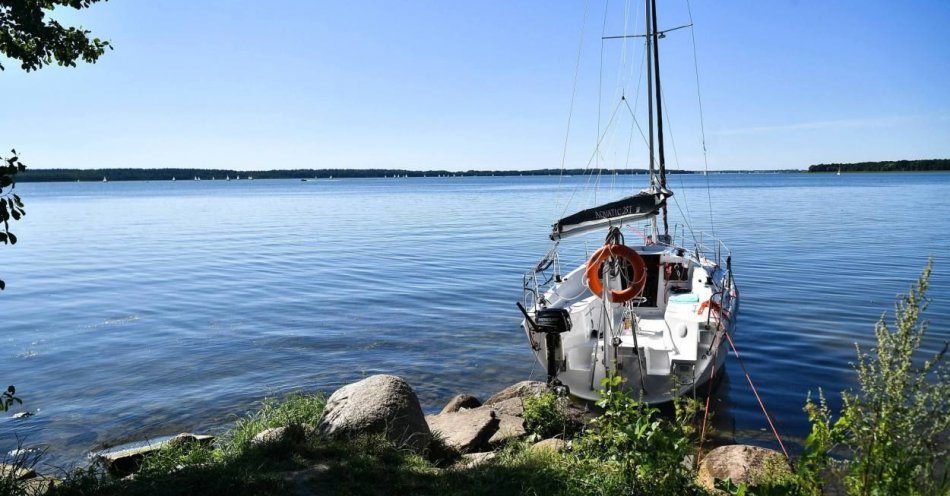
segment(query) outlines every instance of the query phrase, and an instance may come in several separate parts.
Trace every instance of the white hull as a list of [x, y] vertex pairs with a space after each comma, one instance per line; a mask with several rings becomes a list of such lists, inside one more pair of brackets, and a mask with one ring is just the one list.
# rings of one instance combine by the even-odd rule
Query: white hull
[[[614, 373], [623, 377], [623, 387], [632, 395], [650, 403], [663, 403], [702, 386], [723, 366], [726, 354], [724, 332], [733, 332], [738, 305], [738, 293], [728, 269], [684, 249], [665, 245], [632, 246], [647, 262], [647, 283], [642, 298], [622, 303], [610, 303], [593, 294], [587, 286], [585, 263], [545, 290], [525, 285], [529, 314], [533, 318], [540, 306], [549, 309], [566, 309], [570, 312], [571, 330], [560, 335], [562, 345], [555, 352], [558, 379], [576, 397], [591, 400], [598, 399], [602, 379]], [[525, 320], [522, 325], [542, 366], [548, 364], [544, 335], [534, 332], [530, 324]], [[533, 300], [535, 294], [543, 294], [542, 303]], [[536, 273], [531, 273], [526, 281], [537, 280]]]

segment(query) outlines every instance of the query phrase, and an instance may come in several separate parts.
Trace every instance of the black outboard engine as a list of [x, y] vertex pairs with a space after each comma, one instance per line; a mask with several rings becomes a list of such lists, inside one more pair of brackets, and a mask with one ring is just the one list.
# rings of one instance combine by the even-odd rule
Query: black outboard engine
[[561, 334], [570, 331], [572, 325], [569, 310], [563, 309], [543, 309], [538, 311], [536, 315], [536, 328], [537, 332], [545, 334], [547, 365], [548, 384], [552, 386], [559, 386], [560, 384], [556, 378], [558, 366], [555, 356], [556, 351], [561, 345]]
[[572, 325], [569, 311], [565, 309], [539, 309], [536, 314], [536, 319], [532, 319], [522, 305], [518, 302], [518, 306], [535, 332], [545, 334], [545, 345], [546, 349], [548, 384], [555, 386], [561, 385], [556, 379], [558, 366], [556, 362], [555, 353], [561, 344], [561, 334], [571, 330]]
[[570, 331], [572, 325], [568, 309], [542, 309], [537, 312], [535, 324], [536, 332], [556, 335]]

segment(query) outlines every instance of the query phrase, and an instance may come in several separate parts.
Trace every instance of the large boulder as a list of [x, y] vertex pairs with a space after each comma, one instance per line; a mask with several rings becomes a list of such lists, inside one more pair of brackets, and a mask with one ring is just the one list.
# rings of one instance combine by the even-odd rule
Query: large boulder
[[486, 406], [491, 406], [506, 400], [513, 398], [522, 398], [542, 393], [547, 390], [546, 384], [538, 381], [522, 381], [506, 388], [492, 396], [483, 404]]
[[488, 448], [489, 440], [498, 429], [500, 421], [494, 411], [490, 409], [479, 408], [475, 409], [435, 415], [426, 417], [430, 430], [441, 435], [445, 444], [460, 453], [467, 453], [481, 451]]
[[341, 387], [328, 398], [322, 417], [317, 426], [317, 434], [329, 439], [344, 439], [366, 434], [382, 434], [398, 445], [423, 451], [432, 437], [417, 397], [409, 384], [401, 378], [390, 375], [374, 375], [358, 382]]
[[729, 479], [737, 485], [744, 483], [752, 487], [765, 483], [779, 483], [792, 475], [789, 467], [783, 455], [773, 450], [749, 445], [729, 445], [715, 448], [704, 456], [701, 462], [697, 478], [700, 484], [711, 492], [714, 488], [715, 481]]
[[452, 398], [441, 411], [441, 414], [457, 412], [462, 409], [471, 409], [481, 406], [481, 402], [476, 397], [466, 394], [459, 394]]

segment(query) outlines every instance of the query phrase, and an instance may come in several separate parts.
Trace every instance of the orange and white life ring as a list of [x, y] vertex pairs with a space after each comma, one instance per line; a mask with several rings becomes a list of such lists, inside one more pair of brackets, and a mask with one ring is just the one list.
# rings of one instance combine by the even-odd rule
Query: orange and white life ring
[[606, 244], [597, 250], [591, 257], [587, 264], [586, 274], [588, 282], [588, 286], [594, 295], [602, 298], [603, 290], [603, 284], [600, 273], [603, 263], [610, 257], [619, 257], [628, 262], [633, 269], [633, 279], [628, 287], [621, 290], [609, 290], [608, 294], [610, 301], [614, 303], [622, 303], [630, 300], [642, 294], [646, 281], [646, 264], [640, 255], [633, 249], [621, 244]]

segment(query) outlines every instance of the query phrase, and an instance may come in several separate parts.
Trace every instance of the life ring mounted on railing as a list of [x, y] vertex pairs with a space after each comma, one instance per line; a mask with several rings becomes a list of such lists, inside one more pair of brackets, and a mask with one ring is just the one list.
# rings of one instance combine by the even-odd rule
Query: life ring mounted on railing
[[629, 263], [633, 270], [633, 277], [630, 285], [621, 290], [609, 290], [608, 295], [611, 302], [616, 303], [623, 303], [641, 295], [646, 283], [646, 265], [642, 257], [633, 249], [621, 244], [606, 244], [594, 252], [587, 264], [586, 276], [589, 288], [595, 296], [602, 297], [604, 288], [600, 273], [604, 262], [611, 257], [619, 257]]

